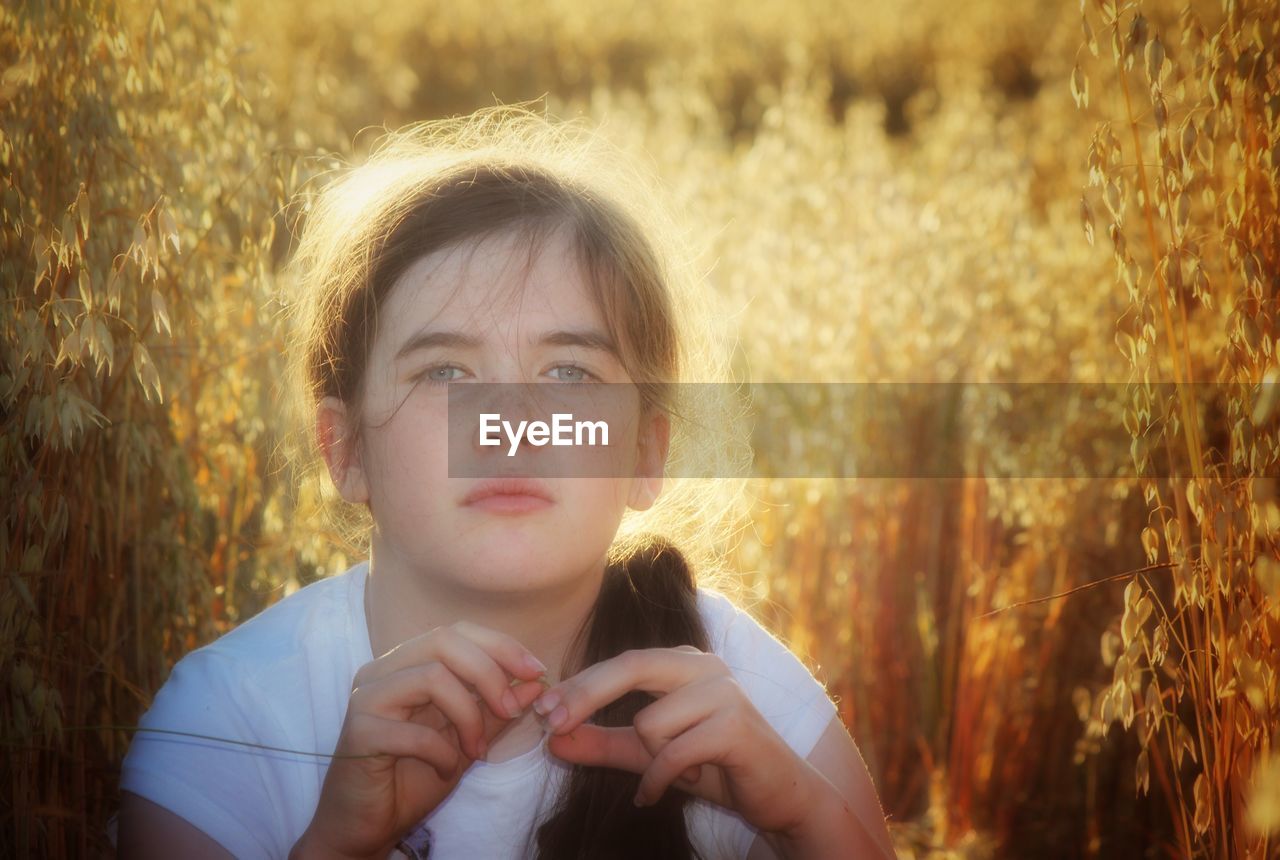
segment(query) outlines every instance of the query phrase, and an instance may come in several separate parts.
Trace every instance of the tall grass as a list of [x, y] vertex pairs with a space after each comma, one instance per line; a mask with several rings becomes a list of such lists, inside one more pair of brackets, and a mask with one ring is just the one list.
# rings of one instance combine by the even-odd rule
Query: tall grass
[[267, 601], [252, 589], [298, 555], [292, 543], [271, 543], [281, 533], [277, 481], [266, 469], [271, 375], [278, 352], [266, 311], [276, 212], [288, 195], [291, 158], [252, 109], [261, 91], [238, 66], [225, 10], [191, 2], [152, 9], [88, 3], [10, 6], [0, 9], [0, 188], [3, 194], [3, 358], [0, 362], [0, 468], [5, 502], [0, 542], [0, 657], [9, 686], [0, 706], [5, 797], [0, 839], [11, 856], [90, 856], [103, 848], [105, 820], [118, 801], [118, 765], [131, 736], [122, 730], [72, 730], [71, 726], [133, 724], [176, 659]]
[[[1139, 790], [1149, 790], [1153, 770], [1175, 822], [1179, 849], [1185, 856], [1258, 857], [1274, 854], [1280, 796], [1274, 775], [1259, 787], [1257, 777], [1276, 770], [1275, 732], [1280, 702], [1275, 670], [1280, 664], [1280, 584], [1275, 575], [1275, 482], [1257, 475], [1272, 472], [1278, 450], [1273, 401], [1264, 389], [1275, 382], [1275, 295], [1280, 283], [1280, 223], [1277, 212], [1280, 171], [1280, 76], [1276, 65], [1280, 12], [1274, 4], [1228, 2], [1213, 10], [1185, 10], [1177, 17], [1100, 1], [1084, 9], [1085, 66], [1094, 68], [1104, 118], [1093, 136], [1088, 184], [1103, 198], [1117, 276], [1131, 301], [1116, 336], [1132, 367], [1132, 403], [1124, 418], [1136, 441], [1135, 465], [1154, 457], [1167, 459], [1173, 479], [1142, 481], [1149, 514], [1140, 536], [1148, 564], [1167, 568], [1134, 579], [1126, 588], [1118, 641], [1105, 642], [1115, 681], [1097, 698], [1087, 726], [1091, 734], [1105, 733], [1115, 719], [1136, 730], [1142, 744], [1134, 769]], [[1205, 424], [1191, 385], [1207, 381], [1223, 386], [1225, 422]], [[1153, 378], [1178, 382], [1174, 399], [1154, 398], [1148, 383]], [[1083, 108], [1089, 72], [1077, 70], [1074, 87]], [[1087, 229], [1093, 204], [1083, 200]]]

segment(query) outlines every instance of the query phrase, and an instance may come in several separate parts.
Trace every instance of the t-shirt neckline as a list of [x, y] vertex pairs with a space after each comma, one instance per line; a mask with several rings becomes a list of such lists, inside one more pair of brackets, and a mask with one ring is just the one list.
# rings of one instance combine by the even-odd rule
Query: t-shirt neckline
[[[508, 783], [520, 780], [543, 765], [550, 755], [545, 749], [547, 739], [545, 734], [534, 747], [526, 752], [501, 762], [476, 761], [467, 770], [464, 779], [470, 782], [494, 785]], [[361, 655], [357, 667], [374, 659], [365, 605], [365, 598], [370, 563], [366, 559], [353, 567], [349, 585], [351, 592], [348, 600], [352, 637]]]

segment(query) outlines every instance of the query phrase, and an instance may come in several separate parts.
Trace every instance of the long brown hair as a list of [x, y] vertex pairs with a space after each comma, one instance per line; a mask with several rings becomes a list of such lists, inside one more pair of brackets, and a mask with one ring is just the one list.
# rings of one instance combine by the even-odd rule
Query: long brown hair
[[[674, 382], [686, 378], [690, 356], [699, 355], [700, 381], [724, 380], [711, 340], [691, 327], [701, 317], [690, 309], [692, 273], [672, 260], [672, 243], [651, 241], [671, 234], [640, 202], [634, 178], [624, 194], [595, 180], [630, 176], [616, 160], [602, 172], [598, 140], [571, 136], [567, 125], [556, 125], [518, 106], [499, 106], [460, 120], [420, 124], [389, 136], [370, 159], [305, 203], [305, 228], [290, 267], [299, 289], [295, 309], [298, 339], [290, 359], [301, 425], [322, 397], [333, 396], [356, 409], [381, 306], [402, 272], [423, 255], [509, 231], [523, 240], [531, 256], [556, 230], [567, 230], [586, 281], [645, 410], [663, 410], [672, 420], [672, 454], [701, 437], [705, 453], [722, 458], [734, 449], [713, 438], [715, 425], [732, 426], [731, 410], [714, 416], [714, 401], [680, 402]], [[710, 646], [698, 608], [694, 569], [673, 540], [646, 529], [653, 518], [614, 540], [598, 597], [561, 668], [562, 678], [629, 649], [691, 644], [705, 651]], [[535, 838], [539, 858], [691, 858], [697, 856], [687, 833], [684, 811], [689, 796], [672, 788], [659, 803], [638, 810], [631, 802], [640, 776], [615, 769], [575, 766]], [[666, 510], [671, 519], [708, 524], [707, 510], [730, 511], [726, 498], [695, 490], [682, 493]], [[592, 715], [599, 725], [626, 726], [653, 697], [635, 690]], [[317, 463], [313, 437], [308, 436], [307, 461]], [[362, 533], [368, 521], [354, 523]]]

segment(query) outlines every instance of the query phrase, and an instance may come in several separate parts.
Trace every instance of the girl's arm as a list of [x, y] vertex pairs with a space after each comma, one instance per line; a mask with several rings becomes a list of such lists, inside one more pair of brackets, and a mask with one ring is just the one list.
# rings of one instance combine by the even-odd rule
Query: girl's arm
[[[761, 713], [720, 656], [686, 644], [673, 648], [633, 649], [589, 667], [551, 687], [533, 705], [552, 731], [547, 743], [550, 753], [569, 762], [628, 770], [642, 775], [634, 802], [639, 806], [651, 805], [672, 786], [738, 812], [785, 860], [853, 860], [894, 857], [870, 777], [852, 740], [834, 713], [808, 758], [801, 758]], [[585, 722], [599, 708], [631, 690], [644, 690], [658, 698], [638, 712], [631, 726], [601, 726]]]
[[813, 767], [812, 797], [814, 811], [804, 831], [790, 834], [760, 832], [752, 844], [746, 860], [794, 860], [814, 858], [895, 858], [895, 854], [875, 788], [862, 756], [839, 718], [834, 717], [805, 761]]
[[142, 860], [178, 857], [191, 858], [195, 860], [232, 860], [233, 855], [212, 838], [180, 816], [149, 800], [126, 790], [121, 792], [121, 804], [118, 816], [117, 859], [122, 860]]

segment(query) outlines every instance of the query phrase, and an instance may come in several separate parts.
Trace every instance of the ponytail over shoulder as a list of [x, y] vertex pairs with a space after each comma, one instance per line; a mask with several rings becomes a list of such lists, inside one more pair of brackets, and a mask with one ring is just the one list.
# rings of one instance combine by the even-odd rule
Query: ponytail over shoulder
[[[656, 804], [638, 809], [631, 803], [641, 776], [612, 768], [575, 765], [546, 821], [537, 829], [537, 860], [649, 860], [656, 857], [683, 860], [701, 858], [691, 843], [684, 816], [688, 794], [670, 788]], [[632, 649], [691, 645], [707, 651], [710, 641], [698, 609], [695, 578], [681, 551], [664, 538], [647, 534], [622, 558], [609, 561], [594, 609], [581, 630], [570, 654], [581, 653], [580, 666], [565, 667], [566, 675]], [[638, 712], [657, 698], [642, 691], [631, 691], [593, 714], [595, 725], [614, 727], [630, 726]]]

